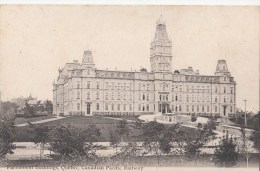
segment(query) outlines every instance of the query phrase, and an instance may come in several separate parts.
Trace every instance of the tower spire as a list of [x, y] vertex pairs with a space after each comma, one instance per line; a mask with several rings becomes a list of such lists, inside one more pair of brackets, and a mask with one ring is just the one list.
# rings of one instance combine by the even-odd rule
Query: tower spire
[[156, 22], [156, 30], [154, 38], [150, 46], [150, 53], [151, 71], [154, 72], [171, 72], [172, 68], [172, 43], [168, 36], [166, 28], [165, 22], [162, 17], [162, 14], [159, 19]]

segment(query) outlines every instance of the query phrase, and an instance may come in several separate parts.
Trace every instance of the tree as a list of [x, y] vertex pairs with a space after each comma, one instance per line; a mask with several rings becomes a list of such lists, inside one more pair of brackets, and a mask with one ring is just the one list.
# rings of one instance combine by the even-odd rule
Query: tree
[[151, 153], [155, 153], [156, 158], [157, 156], [157, 162], [159, 167], [160, 158], [161, 154], [160, 147], [161, 138], [162, 140], [165, 129], [165, 126], [162, 124], [155, 121], [152, 121], [148, 123], [143, 125], [142, 130], [143, 145], [142, 145], [146, 151], [145, 150], [145, 154]]
[[66, 126], [60, 125], [62, 126], [57, 127], [53, 130], [52, 130], [50, 135], [51, 137], [50, 146], [50, 150], [54, 153], [50, 156], [55, 159], [62, 159], [66, 160], [75, 159], [81, 159], [85, 158], [89, 159], [93, 159], [96, 157], [95, 153], [95, 149], [100, 147], [92, 143], [96, 141], [97, 141], [98, 136], [100, 136], [100, 131], [95, 125], [91, 125], [86, 129], [84, 130], [76, 128], [71, 127], [70, 125]]
[[15, 147], [13, 144], [14, 140], [14, 122], [15, 121], [4, 118], [0, 121], [0, 159], [5, 157], [8, 154], [13, 154], [13, 149], [14, 151]]
[[37, 102], [37, 104], [31, 105], [28, 103], [28, 101], [25, 102], [24, 113], [25, 117], [31, 117], [35, 116], [36, 113], [38, 109], [38, 107], [40, 103], [40, 101]]
[[254, 122], [252, 123], [253, 131], [250, 137], [250, 140], [253, 141], [253, 147], [258, 150], [259, 153], [260, 151], [260, 112], [258, 112], [258, 114], [253, 117]]
[[198, 128], [196, 132], [195, 138], [190, 137], [192, 136], [186, 135], [185, 139], [184, 148], [184, 156], [188, 159], [192, 160], [196, 163], [195, 164], [197, 163], [197, 159], [200, 158], [201, 152], [201, 148], [210, 140], [214, 138], [215, 134], [207, 125], [204, 125], [202, 129], [198, 124]]
[[245, 155], [246, 159], [247, 166], [248, 168], [249, 159], [251, 155], [252, 150], [251, 152], [252, 147], [251, 149], [252, 146], [250, 142], [250, 137], [246, 136], [245, 128], [242, 125], [240, 130], [241, 132], [242, 137], [241, 135], [242, 140], [241, 149], [241, 153]]
[[110, 129], [109, 132], [109, 137], [110, 145], [114, 146], [115, 148], [116, 146], [116, 151], [117, 153], [117, 148], [120, 143], [124, 143], [129, 137], [130, 130], [128, 126], [127, 122], [124, 118], [124, 120], [120, 120], [116, 125], [116, 128], [114, 129]]
[[198, 123], [197, 128], [200, 129], [202, 128], [202, 124], [200, 123]]
[[109, 133], [109, 139], [110, 145], [116, 148], [116, 152], [117, 152], [117, 148], [120, 142], [120, 139], [118, 135], [113, 128], [112, 131], [110, 128]]
[[44, 102], [44, 110], [48, 112], [50, 115], [52, 113], [53, 109], [53, 105], [51, 101], [47, 100]]
[[209, 119], [205, 125], [207, 128], [208, 126], [208, 129], [212, 130], [216, 130], [216, 122], [215, 121], [212, 117], [210, 118]]
[[10, 119], [11, 120], [15, 118], [15, 114], [18, 108], [18, 105], [15, 103], [13, 103], [8, 101], [6, 102], [1, 102], [1, 111], [0, 109], [1, 114], [0, 112], [1, 119], [4, 118]]
[[33, 128], [32, 135], [32, 140], [35, 144], [40, 146], [40, 159], [41, 159], [44, 152], [45, 145], [49, 142], [49, 134], [50, 128], [49, 130], [48, 126], [36, 126], [32, 124], [28, 124]]
[[231, 167], [235, 166], [238, 160], [238, 155], [239, 155], [237, 147], [236, 139], [235, 139], [231, 137], [227, 137], [225, 138], [223, 137], [220, 141], [218, 146], [217, 147], [214, 152], [213, 160], [215, 165], [221, 167]]
[[118, 133], [119, 137], [120, 137], [122, 142], [128, 138], [129, 134], [130, 131], [126, 120], [124, 119], [125, 120], [120, 120], [117, 125], [116, 128], [116, 133]]
[[195, 115], [192, 115], [191, 118], [191, 122], [196, 122], [197, 118]]

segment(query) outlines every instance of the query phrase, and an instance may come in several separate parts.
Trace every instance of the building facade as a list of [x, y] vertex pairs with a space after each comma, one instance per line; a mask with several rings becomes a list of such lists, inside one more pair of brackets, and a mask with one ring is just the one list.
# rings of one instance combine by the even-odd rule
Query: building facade
[[167, 34], [165, 22], [160, 18], [156, 23], [156, 30], [154, 38], [150, 45], [150, 55], [151, 73], [144, 68], [139, 71], [113, 71], [96, 69], [91, 51], [85, 51], [83, 55], [82, 64], [75, 60], [73, 63], [68, 63], [61, 69], [59, 69], [59, 75], [56, 82], [53, 85], [53, 115], [137, 115], [161, 113], [172, 113], [202, 116], [207, 116], [228, 117], [235, 114], [236, 104], [236, 83], [228, 70], [227, 65], [225, 60], [218, 60], [215, 75], [202, 75], [197, 71], [193, 71], [192, 66], [191, 68], [172, 71], [172, 43]]

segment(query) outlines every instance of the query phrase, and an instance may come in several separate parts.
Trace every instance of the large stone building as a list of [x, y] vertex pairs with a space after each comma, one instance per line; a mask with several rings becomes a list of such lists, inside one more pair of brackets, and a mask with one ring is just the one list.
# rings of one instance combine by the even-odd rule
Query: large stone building
[[236, 102], [236, 83], [228, 70], [227, 65], [225, 60], [218, 60], [215, 75], [200, 75], [198, 71], [193, 71], [192, 66], [187, 69], [176, 70], [172, 73], [172, 43], [167, 34], [165, 22], [160, 18], [156, 24], [156, 32], [150, 46], [150, 54], [151, 72], [147, 72], [144, 68], [139, 71], [113, 71], [96, 69], [93, 59], [91, 51], [84, 51], [82, 63], [75, 61], [71, 63], [67, 63], [62, 69], [59, 69], [59, 76], [53, 86], [53, 115], [138, 115], [160, 113], [172, 113], [185, 114], [189, 115], [194, 114], [200, 116], [214, 116], [227, 117], [235, 114]]

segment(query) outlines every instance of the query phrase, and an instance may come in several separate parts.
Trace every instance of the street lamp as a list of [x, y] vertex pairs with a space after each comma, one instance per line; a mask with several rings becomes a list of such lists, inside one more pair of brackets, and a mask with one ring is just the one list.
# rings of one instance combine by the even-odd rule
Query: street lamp
[[247, 126], [247, 122], [246, 113], [246, 104], [247, 100], [244, 100], [245, 104], [245, 112], [244, 110], [245, 117], [245, 126]]

